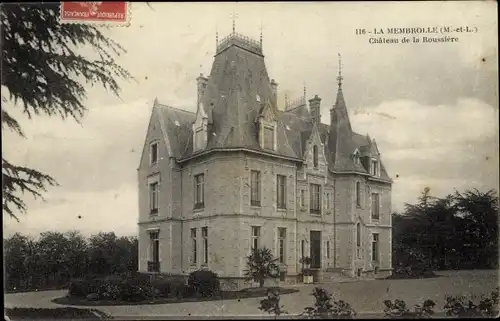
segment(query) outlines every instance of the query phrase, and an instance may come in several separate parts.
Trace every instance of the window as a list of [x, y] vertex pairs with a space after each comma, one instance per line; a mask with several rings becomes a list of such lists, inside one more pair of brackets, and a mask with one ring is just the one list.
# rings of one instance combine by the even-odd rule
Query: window
[[313, 148], [313, 164], [314, 168], [317, 168], [318, 166], [318, 149], [317, 145], [314, 145]]
[[159, 272], [160, 268], [159, 263], [159, 232], [160, 231], [157, 230], [150, 232], [149, 257], [147, 269], [148, 269], [148, 272]]
[[305, 190], [301, 190], [300, 193], [300, 205], [301, 207], [305, 207]]
[[329, 210], [330, 208], [330, 193], [326, 193], [326, 209]]
[[361, 245], [361, 224], [358, 222], [356, 226], [356, 241], [357, 247], [360, 247]]
[[281, 263], [285, 263], [286, 253], [286, 228], [278, 228], [278, 235], [279, 255], [279, 262]]
[[372, 247], [372, 261], [379, 262], [379, 256], [378, 247], [379, 235], [377, 234], [373, 234]]
[[305, 256], [305, 241], [303, 240], [301, 240], [301, 258], [304, 258]]
[[371, 165], [371, 174], [374, 176], [379, 176], [379, 170], [378, 161], [376, 160], [372, 160]]
[[200, 174], [195, 176], [195, 209], [204, 208], [204, 174]]
[[259, 206], [261, 205], [260, 194], [260, 172], [258, 171], [252, 170], [251, 173], [251, 206]]
[[158, 161], [158, 142], [153, 142], [150, 146], [150, 161], [151, 165], [156, 164]]
[[282, 209], [286, 209], [286, 176], [282, 175], [277, 175], [277, 208]]
[[150, 215], [157, 215], [158, 213], [158, 182], [154, 182], [149, 185], [150, 193]]
[[326, 251], [327, 257], [329, 260], [330, 256], [330, 243], [328, 240], [326, 243]]
[[274, 150], [274, 129], [273, 127], [265, 126], [264, 129], [264, 142], [263, 146], [265, 150], [266, 149]]
[[321, 214], [321, 196], [320, 192], [321, 188], [320, 185], [315, 184], [311, 184], [310, 187], [310, 212], [314, 214]]
[[256, 226], [252, 226], [252, 242], [251, 247], [252, 245], [252, 250], [258, 249], [260, 245], [260, 227]]
[[361, 206], [361, 186], [360, 182], [356, 182], [356, 204], [357, 206]]
[[378, 220], [379, 218], [379, 204], [380, 206], [379, 199], [379, 194], [375, 193], [372, 193], [372, 197], [371, 200], [372, 204], [371, 209], [371, 215], [372, 219]]
[[202, 230], [203, 248], [203, 264], [208, 264], [208, 229], [207, 227], [203, 227]]
[[200, 128], [196, 130], [195, 137], [195, 144], [196, 150], [198, 150], [202, 148], [203, 138], [203, 128]]
[[192, 245], [191, 254], [192, 254], [191, 259], [191, 264], [196, 264], [197, 262], [197, 233], [196, 228], [192, 228], [191, 231], [191, 247]]

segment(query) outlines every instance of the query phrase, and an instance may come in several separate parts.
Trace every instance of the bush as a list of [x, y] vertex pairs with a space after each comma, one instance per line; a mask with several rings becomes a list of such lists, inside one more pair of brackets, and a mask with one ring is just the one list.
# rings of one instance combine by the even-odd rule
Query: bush
[[308, 319], [329, 318], [334, 318], [351, 319], [355, 317], [356, 313], [352, 307], [346, 302], [341, 300], [335, 301], [332, 296], [326, 290], [322, 288], [316, 287], [312, 294], [315, 298], [315, 302], [314, 307], [306, 307], [303, 311], [302, 316]]
[[198, 270], [191, 273], [188, 278], [188, 288], [184, 290], [188, 292], [192, 289], [194, 293], [203, 297], [211, 297], [216, 295], [220, 293], [220, 282], [217, 274], [209, 270]]
[[281, 305], [280, 304], [280, 296], [279, 289], [268, 289], [267, 296], [268, 297], [260, 301], [260, 305], [259, 310], [278, 316], [282, 314], [286, 314], [287, 312], [283, 310], [283, 306]]
[[446, 302], [444, 308], [446, 315], [450, 316], [461, 317], [475, 317], [479, 316], [486, 317], [492, 317], [498, 314], [498, 310], [499, 296], [500, 289], [498, 286], [491, 294], [490, 296], [485, 296], [483, 295], [478, 303], [474, 302], [475, 297], [469, 298], [462, 296], [446, 296], [445, 298]]
[[186, 292], [184, 288], [186, 287], [184, 279], [174, 278], [165, 278], [161, 279], [153, 280], [152, 285], [155, 291], [155, 293], [161, 297], [184, 297]]
[[397, 299], [393, 302], [390, 300], [384, 300], [385, 307], [384, 312], [387, 317], [394, 318], [430, 318], [434, 313], [433, 308], [435, 307], [435, 303], [429, 299], [424, 301], [422, 305], [416, 304], [413, 312], [408, 309], [406, 303], [402, 300]]
[[119, 284], [119, 292], [118, 296], [121, 300], [126, 301], [130, 301], [135, 302], [145, 300], [146, 298], [153, 297], [154, 290], [149, 280], [144, 278], [130, 278], [132, 279], [127, 279], [123, 281]]

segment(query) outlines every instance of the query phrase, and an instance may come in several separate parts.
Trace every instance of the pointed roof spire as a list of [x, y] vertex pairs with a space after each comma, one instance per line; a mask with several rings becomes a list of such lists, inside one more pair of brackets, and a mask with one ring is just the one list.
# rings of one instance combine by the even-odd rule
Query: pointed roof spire
[[338, 69], [339, 67], [339, 73], [338, 78], [337, 76], [339, 90], [341, 90], [343, 77], [342, 76], [341, 70], [342, 68], [341, 59], [341, 55], [342, 54], [338, 53], [339, 60], [339, 64]]

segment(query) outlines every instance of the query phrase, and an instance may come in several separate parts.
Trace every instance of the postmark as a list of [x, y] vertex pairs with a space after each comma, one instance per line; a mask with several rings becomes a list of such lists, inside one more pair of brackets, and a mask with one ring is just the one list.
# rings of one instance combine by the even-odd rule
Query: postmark
[[62, 1], [60, 8], [60, 22], [63, 23], [86, 24], [116, 26], [128, 26], [130, 23], [130, 9], [131, 3], [124, 1], [117, 2], [119, 1], [108, 2], [104, 1], [100, 2], [74, 2]]

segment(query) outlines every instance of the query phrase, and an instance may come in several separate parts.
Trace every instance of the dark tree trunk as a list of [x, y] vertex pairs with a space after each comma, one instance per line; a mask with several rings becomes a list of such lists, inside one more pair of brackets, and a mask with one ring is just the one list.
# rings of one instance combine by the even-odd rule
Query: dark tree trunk
[[264, 280], [265, 282], [264, 278], [260, 278], [259, 281], [259, 287], [262, 288], [263, 288], [264, 284]]

